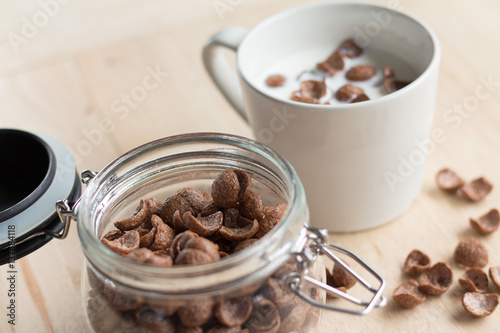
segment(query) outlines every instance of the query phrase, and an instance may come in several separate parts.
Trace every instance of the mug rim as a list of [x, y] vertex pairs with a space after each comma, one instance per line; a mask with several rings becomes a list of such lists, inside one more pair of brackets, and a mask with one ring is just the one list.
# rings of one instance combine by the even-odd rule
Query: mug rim
[[[390, 8], [388, 6], [366, 1], [341, 1], [337, 2], [329, 1], [322, 1], [296, 6], [279, 12], [265, 19], [252, 28], [247, 34], [239, 46], [236, 55], [236, 68], [239, 76], [249, 88], [263, 97], [270, 99], [275, 102], [283, 103], [288, 106], [304, 109], [304, 111], [337, 112], [351, 111], [354, 109], [361, 110], [375, 106], [379, 104], [386, 103], [412, 90], [412, 88], [417, 86], [429, 76], [439, 64], [441, 55], [441, 49], [439, 41], [436, 34], [427, 24], [417, 17], [412, 14], [402, 10], [398, 10]], [[282, 99], [266, 93], [260, 89], [243, 74], [241, 62], [240, 50], [251, 36], [276, 21], [305, 9], [314, 7], [333, 6], [348, 6], [369, 6], [374, 8], [388, 10], [420, 25], [430, 38], [433, 48], [432, 57], [428, 65], [418, 77], [406, 86], [392, 93], [361, 103], [334, 105], [315, 104], [299, 102], [288, 99]]]

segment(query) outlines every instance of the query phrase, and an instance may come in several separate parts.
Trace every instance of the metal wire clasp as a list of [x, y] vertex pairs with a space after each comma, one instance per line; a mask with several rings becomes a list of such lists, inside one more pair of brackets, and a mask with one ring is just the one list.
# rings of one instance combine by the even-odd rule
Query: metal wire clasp
[[[57, 201], [56, 206], [56, 210], [61, 221], [64, 225], [62, 232], [58, 234], [46, 231], [45, 233], [56, 239], [65, 239], [69, 232], [71, 224], [72, 219], [76, 221], [75, 209], [78, 205], [80, 201], [81, 197], [73, 204], [71, 208], [67, 199]], [[86, 185], [98, 174], [94, 171], [88, 170], [84, 170], [81, 174], [81, 182]]]
[[[298, 265], [298, 271], [288, 275], [287, 282], [292, 291], [298, 296], [310, 304], [324, 309], [346, 313], [360, 315], [368, 314], [375, 307], [382, 307], [386, 305], [387, 301], [386, 297], [382, 294], [386, 284], [384, 279], [363, 260], [353, 253], [341, 247], [332, 244], [328, 244], [328, 234], [326, 230], [306, 226], [308, 233], [303, 252], [296, 253]], [[319, 255], [324, 255], [339, 265], [367, 289], [374, 296], [368, 301], [364, 301], [343, 292], [311, 277], [306, 274], [307, 270], [314, 262]], [[342, 298], [363, 308], [358, 310], [346, 308], [318, 302], [307, 295], [303, 291], [306, 284], [311, 284], [326, 291], [328, 293]], [[374, 288], [370, 284], [351, 268], [344, 263], [332, 250], [340, 252], [352, 258], [380, 282], [379, 288]]]

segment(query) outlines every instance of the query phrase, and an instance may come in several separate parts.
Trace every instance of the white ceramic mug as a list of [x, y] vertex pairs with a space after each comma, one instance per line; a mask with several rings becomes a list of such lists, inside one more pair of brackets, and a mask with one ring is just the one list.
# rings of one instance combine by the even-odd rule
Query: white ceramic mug
[[[305, 187], [312, 225], [336, 232], [354, 231], [374, 227], [392, 220], [407, 210], [420, 191], [427, 152], [442, 133], [433, 133], [437, 138], [430, 138], [433, 117], [440, 56], [440, 48], [435, 34], [423, 23], [412, 16], [387, 7], [368, 3], [338, 2], [325, 2], [308, 4], [290, 9], [268, 18], [249, 31], [245, 28], [231, 26], [223, 29], [212, 36], [203, 49], [204, 64], [214, 82], [240, 115], [249, 122], [257, 139], [275, 149], [293, 164]], [[346, 38], [353, 38], [360, 46], [386, 51], [406, 61], [417, 72], [418, 77], [406, 87], [383, 97], [360, 103], [341, 105], [316, 105], [275, 98], [260, 89], [258, 83], [266, 69], [280, 59], [295, 52], [324, 45], [332, 45], [332, 50]], [[236, 51], [237, 76], [222, 52], [222, 47]]]

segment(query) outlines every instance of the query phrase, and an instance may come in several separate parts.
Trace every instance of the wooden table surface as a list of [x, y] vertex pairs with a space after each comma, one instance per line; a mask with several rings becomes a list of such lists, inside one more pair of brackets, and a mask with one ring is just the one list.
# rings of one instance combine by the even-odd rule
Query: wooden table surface
[[[211, 82], [203, 68], [200, 55], [203, 43], [214, 32], [227, 25], [235, 24], [251, 27], [266, 17], [305, 0], [247, 0], [181, 1], [127, 0], [54, 2], [56, 1], [0, 2], [0, 127], [15, 128], [47, 134], [63, 142], [75, 154], [78, 170], [99, 170], [110, 161], [131, 148], [158, 138], [186, 132], [211, 131], [231, 133], [249, 137], [253, 135], [248, 125], [238, 117]], [[466, 313], [461, 304], [462, 290], [456, 278], [464, 271], [452, 263], [452, 252], [459, 240], [467, 236], [480, 237], [490, 253], [490, 265], [500, 265], [500, 230], [489, 236], [478, 236], [469, 226], [468, 217], [476, 217], [494, 207], [500, 208], [500, 189], [496, 188], [483, 202], [469, 203], [436, 190], [434, 174], [444, 166], [453, 167], [467, 180], [484, 175], [500, 188], [500, 62], [499, 57], [500, 33], [500, 2], [455, 0], [397, 0], [377, 2], [397, 5], [423, 19], [435, 30], [442, 44], [442, 57], [434, 126], [444, 131], [446, 139], [430, 151], [422, 191], [410, 209], [396, 221], [372, 230], [349, 234], [330, 234], [331, 241], [358, 253], [387, 279], [388, 305], [364, 317], [359, 317], [325, 312], [319, 332], [386, 332], [489, 332], [498, 331], [500, 326], [500, 309], [487, 318], [475, 319]], [[8, 325], [7, 268], [0, 267], [0, 332], [87, 332], [80, 293], [80, 285], [83, 257], [75, 224], [65, 241], [54, 240], [36, 252], [16, 262], [18, 270], [16, 326]], [[402, 272], [402, 265], [407, 254], [415, 248], [425, 251], [434, 262], [445, 261], [453, 265], [454, 283], [443, 296], [427, 297], [425, 303], [411, 310], [400, 309], [390, 297], [394, 288], [408, 278]], [[140, 83], [151, 68], [167, 73], [142, 101], [130, 108], [127, 116], [117, 117], [112, 107]], [[99, 127], [104, 119], [112, 119], [113, 128], [85, 149], [86, 134]], [[479, 98], [477, 89], [489, 89], [489, 95]], [[30, 30], [28, 25], [37, 18], [39, 27]], [[40, 14], [43, 10], [50, 11], [51, 16]], [[454, 116], [454, 121], [445, 118], [445, 114]], [[494, 82], [486, 87], [485, 80]]]

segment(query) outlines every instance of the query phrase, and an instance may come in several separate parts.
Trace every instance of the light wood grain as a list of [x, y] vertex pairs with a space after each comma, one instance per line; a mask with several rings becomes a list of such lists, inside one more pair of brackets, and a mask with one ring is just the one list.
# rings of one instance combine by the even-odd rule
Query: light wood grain
[[[221, 17], [214, 7], [215, 1], [157, 1], [151, 0], [73, 1], [61, 6], [60, 11], [31, 39], [16, 52], [8, 38], [10, 32], [19, 33], [23, 17], [28, 17], [40, 9], [39, 1], [0, 2], [0, 127], [12, 127], [51, 135], [65, 144], [77, 157], [77, 169], [100, 169], [110, 161], [133, 147], [157, 138], [185, 132], [214, 131], [231, 133], [252, 137], [252, 132], [223, 99], [204, 71], [200, 56], [202, 44], [211, 34], [224, 26], [234, 24], [252, 27], [264, 18], [290, 6], [306, 2], [299, 0], [243, 0]], [[467, 218], [478, 216], [493, 207], [500, 208], [500, 191], [497, 187], [483, 202], [469, 203], [438, 191], [434, 183], [434, 175], [441, 167], [451, 166], [468, 180], [484, 175], [500, 187], [500, 86], [495, 86], [489, 97], [455, 123], [443, 118], [447, 110], [463, 104], [481, 82], [479, 78], [491, 77], [500, 82], [499, 50], [500, 40], [499, 1], [472, 2], [463, 0], [400, 0], [401, 7], [423, 19], [435, 30], [442, 44], [442, 57], [434, 126], [445, 131], [446, 140], [435, 147], [429, 156], [421, 194], [405, 214], [387, 225], [364, 232], [330, 235], [331, 242], [345, 247], [360, 255], [386, 278], [389, 301], [386, 308], [374, 310], [368, 317], [357, 317], [325, 312], [319, 332], [493, 332], [500, 327], [499, 310], [488, 318], [475, 319], [465, 313], [461, 305], [463, 291], [456, 280], [463, 270], [454, 265], [451, 258], [455, 245], [466, 236], [480, 237], [490, 252], [490, 265], [500, 265], [500, 232], [488, 236], [478, 236], [471, 230]], [[84, 263], [75, 224], [67, 240], [51, 242], [31, 255], [18, 261], [18, 314], [16, 326], [9, 325], [5, 316], [7, 275], [5, 266], [0, 268], [0, 332], [87, 332], [80, 295], [80, 277]], [[420, 307], [410, 310], [400, 309], [390, 297], [393, 289], [407, 278], [401, 270], [406, 255], [414, 248], [426, 251], [434, 262], [445, 261], [452, 264], [455, 280], [449, 291], [440, 297], [429, 297]], [[141, 83], [149, 69], [157, 67], [169, 74], [124, 118], [113, 109], [113, 103]], [[87, 140], [85, 133], [99, 128], [103, 119], [109, 119], [114, 128], [89, 150], [82, 153], [81, 142]]]

